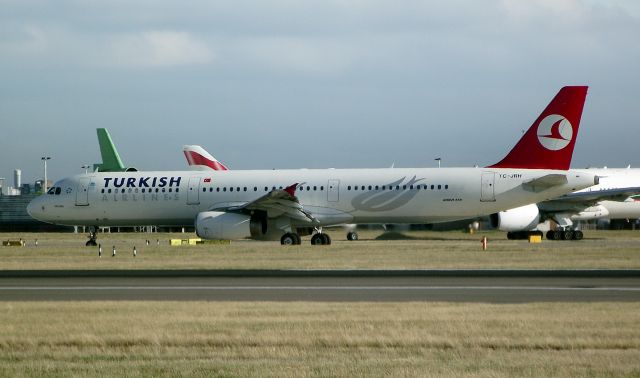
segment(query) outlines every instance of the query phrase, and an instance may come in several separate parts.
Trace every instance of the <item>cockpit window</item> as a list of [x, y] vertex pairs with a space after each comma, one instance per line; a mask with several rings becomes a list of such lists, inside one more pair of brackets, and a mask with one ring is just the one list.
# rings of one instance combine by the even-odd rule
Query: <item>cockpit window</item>
[[55, 194], [56, 195], [60, 195], [61, 193], [61, 187], [56, 187]]
[[47, 192], [47, 194], [53, 195], [55, 193], [56, 187], [51, 187]]

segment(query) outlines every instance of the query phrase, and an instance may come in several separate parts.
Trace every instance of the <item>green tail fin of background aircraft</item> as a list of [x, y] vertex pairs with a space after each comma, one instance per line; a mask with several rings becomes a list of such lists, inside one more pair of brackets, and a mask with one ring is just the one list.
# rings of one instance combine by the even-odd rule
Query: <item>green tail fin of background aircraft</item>
[[98, 140], [100, 148], [102, 160], [102, 164], [94, 164], [94, 171], [105, 172], [122, 172], [126, 170], [122, 162], [109, 133], [106, 128], [98, 128], [97, 131]]

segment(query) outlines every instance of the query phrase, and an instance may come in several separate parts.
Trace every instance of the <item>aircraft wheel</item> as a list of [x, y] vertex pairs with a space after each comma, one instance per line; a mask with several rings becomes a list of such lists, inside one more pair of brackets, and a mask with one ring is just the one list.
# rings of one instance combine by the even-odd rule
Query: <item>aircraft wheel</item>
[[353, 231], [347, 233], [347, 240], [351, 241], [355, 241], [358, 240], [358, 236], [357, 232]]
[[560, 231], [551, 231], [551, 236], [550, 238], [548, 237], [549, 240], [561, 240], [562, 236], [562, 232]]
[[579, 230], [575, 230], [573, 234], [573, 240], [582, 240], [584, 236], [582, 231]]
[[507, 232], [507, 239], [510, 240], [514, 240], [515, 238], [513, 232]]
[[564, 230], [566, 231], [561, 231], [561, 239], [564, 240], [572, 240], [574, 232], [571, 230]]
[[325, 233], [321, 233], [323, 234], [320, 234], [323, 240], [323, 245], [331, 245], [331, 239], [329, 235]]
[[556, 231], [550, 230], [546, 232], [546, 238], [549, 240], [554, 240], [554, 232]]
[[285, 233], [281, 238], [281, 245], [295, 245], [296, 239], [296, 235], [292, 233]]
[[292, 233], [292, 235], [295, 239], [294, 244], [296, 245], [300, 245], [301, 243], [301, 237], [296, 233]]
[[325, 235], [323, 234], [317, 233], [313, 235], [311, 239], [311, 244], [314, 245], [321, 245], [325, 244], [324, 241], [324, 239], [322, 235]]

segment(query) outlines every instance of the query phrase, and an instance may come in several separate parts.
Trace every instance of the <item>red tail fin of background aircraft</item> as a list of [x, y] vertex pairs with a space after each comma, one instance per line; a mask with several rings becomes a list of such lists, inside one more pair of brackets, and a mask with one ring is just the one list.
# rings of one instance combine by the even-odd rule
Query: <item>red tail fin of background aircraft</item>
[[506, 157], [496, 164], [489, 166], [489, 168], [510, 168], [565, 170], [569, 169], [577, 136], [588, 86], [568, 86], [562, 88]]

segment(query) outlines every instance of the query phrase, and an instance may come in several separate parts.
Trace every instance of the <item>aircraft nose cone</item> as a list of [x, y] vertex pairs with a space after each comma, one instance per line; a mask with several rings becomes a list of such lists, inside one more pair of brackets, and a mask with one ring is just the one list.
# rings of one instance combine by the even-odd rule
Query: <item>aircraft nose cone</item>
[[41, 219], [37, 216], [40, 215], [42, 211], [41, 211], [39, 198], [34, 198], [36, 199], [31, 200], [27, 206], [27, 212], [32, 218], [37, 219]]

